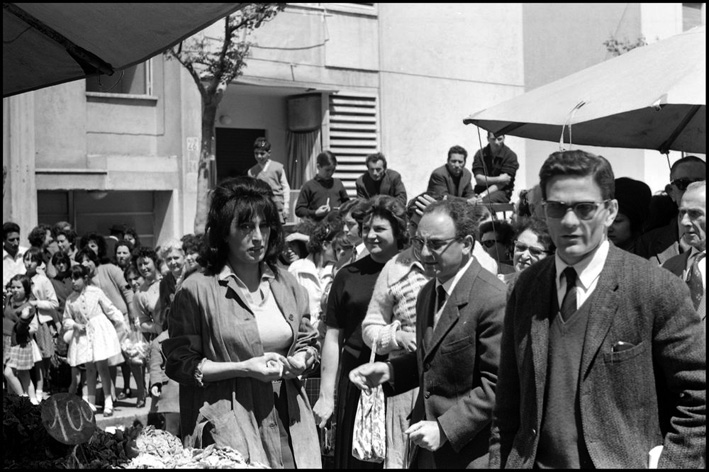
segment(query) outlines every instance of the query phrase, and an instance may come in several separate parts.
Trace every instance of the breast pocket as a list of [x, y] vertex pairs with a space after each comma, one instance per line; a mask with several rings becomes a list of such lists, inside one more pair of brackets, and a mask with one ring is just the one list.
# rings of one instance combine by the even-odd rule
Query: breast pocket
[[441, 347], [441, 353], [448, 354], [454, 354], [464, 350], [470, 348], [473, 343], [473, 337], [472, 335], [451, 342], [442, 344]]
[[639, 344], [631, 348], [618, 352], [604, 352], [603, 356], [604, 362], [613, 364], [620, 363], [630, 360], [636, 357], [641, 354], [645, 351], [645, 342], [640, 342]]

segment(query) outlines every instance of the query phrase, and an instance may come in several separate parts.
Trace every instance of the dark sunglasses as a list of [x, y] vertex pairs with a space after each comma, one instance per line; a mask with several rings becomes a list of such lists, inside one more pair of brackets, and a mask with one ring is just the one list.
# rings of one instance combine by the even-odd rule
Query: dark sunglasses
[[685, 191], [690, 184], [699, 181], [704, 180], [702, 179], [701, 179], [682, 178], [671, 181], [670, 184], [675, 186], [678, 190], [683, 191]]
[[481, 241], [481, 244], [486, 248], [491, 248], [497, 243], [502, 241], [500, 241], [496, 240], [492, 239], [492, 240]]
[[547, 217], [552, 218], [563, 218], [570, 208], [572, 209], [578, 218], [585, 220], [592, 219], [596, 213], [598, 207], [610, 201], [607, 199], [600, 202], [580, 202], [570, 203], [558, 201], [546, 201], [542, 203]]

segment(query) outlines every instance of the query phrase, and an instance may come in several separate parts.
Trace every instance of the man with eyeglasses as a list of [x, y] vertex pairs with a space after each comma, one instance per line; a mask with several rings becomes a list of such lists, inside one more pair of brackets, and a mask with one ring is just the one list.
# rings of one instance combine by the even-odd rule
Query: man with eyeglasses
[[554, 257], [547, 257], [521, 272], [507, 301], [490, 450], [492, 468], [705, 468], [706, 390], [706, 348], [700, 319], [690, 302], [688, 288], [676, 277], [646, 260], [615, 247], [607, 240], [607, 231], [617, 215], [618, 205], [614, 197], [614, 174], [606, 158], [578, 150], [551, 153], [539, 172], [548, 229], [556, 248]]
[[506, 292], [506, 286], [490, 272], [483, 269], [472, 254], [477, 229], [473, 206], [457, 197], [432, 203], [425, 208], [412, 242], [413, 253], [431, 280], [420, 290], [416, 304], [416, 350], [387, 361], [361, 365], [349, 373], [350, 380], [364, 391], [381, 384], [390, 393], [397, 394], [420, 386], [408, 429], [404, 432], [412, 447], [411, 468], [486, 468], [488, 463], [488, 446], [491, 416], [495, 398], [498, 358]]
[[[665, 226], [650, 231], [642, 235], [636, 240], [635, 253], [639, 256], [656, 261], [660, 266], [669, 259], [691, 249], [681, 238], [683, 229], [678, 219], [674, 219]], [[670, 183], [664, 189], [678, 207], [682, 197], [690, 183], [706, 179], [706, 162], [696, 156], [686, 156], [673, 163], [670, 172]]]
[[683, 239], [692, 249], [674, 257], [663, 264], [663, 268], [668, 269], [687, 283], [694, 304], [704, 324], [704, 331], [706, 326], [706, 302], [705, 298], [706, 292], [706, 180], [690, 184], [682, 197], [679, 209], [679, 220], [684, 229]]

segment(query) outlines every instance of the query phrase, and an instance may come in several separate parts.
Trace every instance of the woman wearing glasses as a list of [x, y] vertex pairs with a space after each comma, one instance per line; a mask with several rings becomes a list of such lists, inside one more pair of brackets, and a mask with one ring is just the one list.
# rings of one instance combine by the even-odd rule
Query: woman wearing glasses
[[[360, 391], [349, 379], [347, 373], [356, 367], [369, 361], [371, 351], [363, 341], [362, 326], [376, 281], [385, 264], [404, 248], [408, 240], [406, 211], [403, 206], [393, 196], [379, 195], [353, 210], [353, 216], [360, 224], [362, 236], [369, 255], [341, 268], [335, 277], [328, 298], [326, 322], [327, 328], [322, 352], [321, 375], [321, 386], [318, 400], [313, 409], [319, 427], [324, 427], [334, 413], [336, 424], [335, 453], [335, 468], [382, 468], [382, 464], [358, 461], [352, 455], [353, 429]], [[337, 384], [337, 412], [334, 399], [338, 367], [342, 373]], [[377, 360], [385, 360], [385, 356], [377, 356]]]
[[545, 221], [534, 217], [522, 217], [517, 220], [514, 225], [513, 257], [512, 261], [515, 272], [497, 276], [511, 288], [520, 272], [535, 263], [554, 253], [555, 247], [550, 235]]

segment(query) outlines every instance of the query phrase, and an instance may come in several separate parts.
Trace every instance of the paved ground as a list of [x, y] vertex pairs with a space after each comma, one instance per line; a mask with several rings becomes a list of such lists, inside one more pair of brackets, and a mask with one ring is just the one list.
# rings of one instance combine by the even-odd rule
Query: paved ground
[[[152, 399], [148, 396], [146, 404], [143, 408], [136, 408], [137, 398], [137, 389], [133, 378], [131, 375], [131, 384], [132, 396], [123, 400], [117, 400], [114, 404], [114, 414], [110, 417], [104, 417], [100, 406], [95, 415], [97, 426], [104, 430], [112, 431], [112, 428], [121, 427], [127, 428], [133, 425], [134, 420], [138, 420], [146, 427], [148, 423], [148, 414], [150, 410]], [[123, 388], [123, 377], [119, 371], [116, 381], [116, 390], [120, 393]]]

